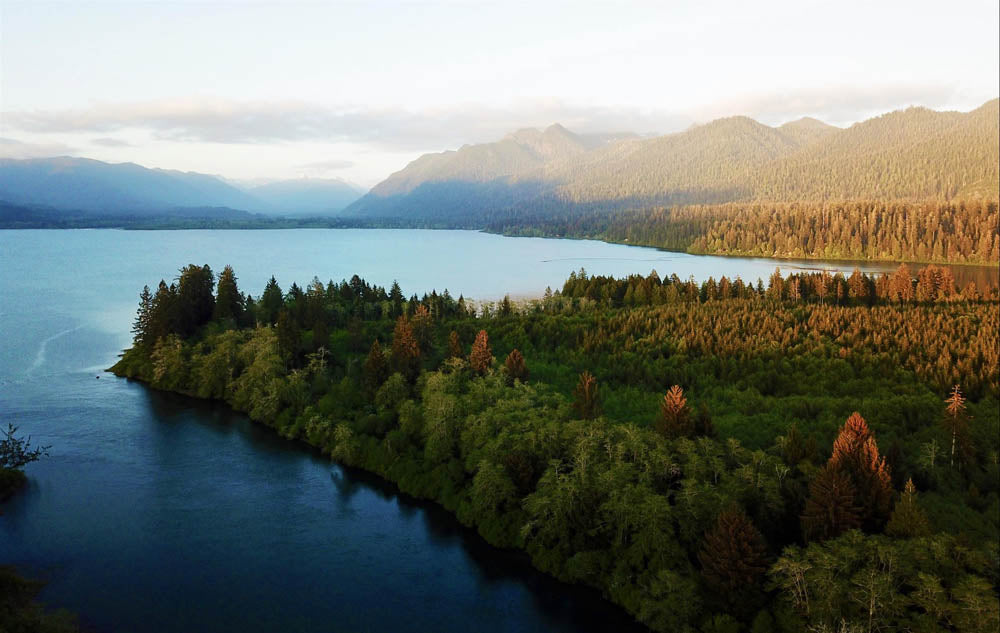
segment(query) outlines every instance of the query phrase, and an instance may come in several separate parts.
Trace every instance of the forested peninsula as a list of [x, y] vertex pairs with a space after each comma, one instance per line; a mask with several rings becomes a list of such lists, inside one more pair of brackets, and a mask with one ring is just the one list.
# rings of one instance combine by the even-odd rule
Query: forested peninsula
[[525, 551], [536, 567], [564, 581], [593, 586], [656, 632], [735, 632], [866, 631], [995, 632], [1000, 624], [998, 545], [1000, 502], [1000, 294], [996, 288], [956, 287], [946, 269], [901, 267], [892, 275], [800, 273], [753, 282], [723, 277], [700, 284], [655, 274], [617, 279], [574, 272], [561, 288], [534, 301], [475, 303], [438, 292], [407, 298], [396, 284], [387, 290], [361, 280], [293, 285], [285, 292], [273, 277], [258, 298], [241, 293], [234, 270], [193, 265], [141, 294], [133, 344], [111, 371], [164, 390], [223, 401], [283, 435], [311, 444], [341, 463], [376, 473], [413, 496], [437, 501], [494, 546]]

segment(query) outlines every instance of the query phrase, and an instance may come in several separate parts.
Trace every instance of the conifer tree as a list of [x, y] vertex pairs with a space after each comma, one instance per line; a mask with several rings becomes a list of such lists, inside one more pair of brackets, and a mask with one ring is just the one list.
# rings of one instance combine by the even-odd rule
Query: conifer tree
[[903, 538], [909, 538], [930, 535], [930, 527], [927, 517], [917, 503], [917, 495], [915, 486], [911, 477], [906, 483], [904, 490], [894, 509], [886, 528], [887, 535]]
[[449, 358], [462, 358], [464, 355], [460, 341], [459, 334], [453, 330], [449, 333], [448, 354]]
[[480, 375], [484, 375], [490, 368], [494, 359], [488, 341], [488, 336], [485, 330], [480, 330], [476, 337], [471, 350], [469, 360], [471, 369]]
[[952, 390], [946, 401], [945, 413], [942, 422], [951, 439], [949, 463], [953, 468], [958, 450], [965, 454], [968, 450], [967, 446], [968, 440], [968, 417], [964, 398], [958, 385], [954, 385]]
[[803, 534], [807, 540], [819, 541], [836, 537], [848, 530], [861, 527], [861, 508], [857, 505], [855, 488], [849, 477], [839, 468], [828, 464], [810, 483], [809, 494], [801, 520], [802, 524]]
[[668, 438], [687, 437], [692, 435], [694, 430], [694, 424], [681, 387], [674, 384], [668, 391], [661, 402], [660, 416], [657, 421], [656, 427], [659, 432]]
[[507, 357], [504, 363], [508, 380], [512, 383], [516, 380], [523, 382], [527, 380], [529, 374], [524, 357], [520, 351], [514, 348]]
[[391, 361], [393, 371], [398, 372], [409, 379], [414, 379], [419, 371], [420, 361], [420, 348], [415, 338], [408, 317], [404, 314], [397, 319], [393, 334], [391, 350]]
[[864, 420], [858, 412], [854, 412], [845, 423], [833, 445], [833, 450], [828, 466], [840, 469], [852, 480], [857, 497], [857, 501], [862, 510], [862, 521], [867, 530], [876, 531], [881, 528], [888, 516], [893, 493], [890, 474], [884, 457], [881, 457], [874, 437]]
[[430, 313], [425, 305], [419, 304], [415, 310], [410, 322], [414, 337], [422, 353], [426, 353], [430, 351], [431, 346], [432, 328], [432, 318]]
[[148, 285], [145, 285], [140, 295], [140, 299], [136, 317], [132, 328], [132, 332], [134, 336], [133, 341], [136, 346], [143, 346], [147, 341], [146, 335], [149, 328], [150, 320], [153, 307], [153, 298]]
[[258, 303], [261, 322], [270, 325], [276, 324], [279, 312], [284, 304], [284, 300], [282, 291], [275, 278], [272, 276], [267, 283]]
[[714, 526], [706, 533], [698, 556], [706, 582], [719, 594], [737, 593], [742, 594], [744, 590], [755, 586], [767, 570], [766, 547], [763, 537], [742, 509], [735, 504], [719, 514]]
[[588, 370], [580, 374], [578, 383], [573, 393], [573, 407], [578, 416], [582, 419], [594, 419], [600, 415], [600, 405], [598, 393], [598, 387], [596, 379]]
[[241, 322], [243, 310], [243, 299], [237, 285], [237, 280], [232, 266], [226, 265], [218, 278], [215, 304], [213, 314], [213, 320], [230, 323], [235, 326]]

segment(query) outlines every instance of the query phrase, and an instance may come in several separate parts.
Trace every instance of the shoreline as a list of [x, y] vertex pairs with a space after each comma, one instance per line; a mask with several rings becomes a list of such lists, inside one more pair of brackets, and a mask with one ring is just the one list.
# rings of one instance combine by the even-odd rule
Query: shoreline
[[526, 550], [497, 543], [481, 531], [476, 523], [463, 521], [456, 509], [450, 508], [438, 499], [404, 488], [400, 482], [383, 473], [368, 469], [363, 465], [347, 463], [336, 458], [316, 445], [309, 442], [305, 437], [289, 438], [281, 434], [270, 421], [254, 419], [247, 411], [243, 411], [224, 400], [200, 397], [195, 394], [180, 390], [162, 389], [137, 376], [129, 376], [116, 370], [121, 360], [105, 370], [119, 379], [137, 383], [144, 388], [175, 397], [186, 398], [204, 405], [224, 406], [230, 411], [246, 417], [249, 422], [268, 430], [273, 436], [295, 444], [298, 449], [304, 449], [315, 456], [346, 471], [356, 477], [367, 479], [366, 484], [375, 487], [390, 488], [392, 492], [408, 502], [447, 517], [456, 529], [460, 530], [465, 538], [478, 538], [478, 544], [496, 554], [503, 553], [514, 565], [523, 566], [551, 581], [559, 583], [563, 589], [573, 592], [589, 593], [593, 598], [598, 598], [630, 620], [637, 630], [653, 631], [624, 607], [606, 596], [600, 588], [589, 585], [567, 581], [539, 568]]

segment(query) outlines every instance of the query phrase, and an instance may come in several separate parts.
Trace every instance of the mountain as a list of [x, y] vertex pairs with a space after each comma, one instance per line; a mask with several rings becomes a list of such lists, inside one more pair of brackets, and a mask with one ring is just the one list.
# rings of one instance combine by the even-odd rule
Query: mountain
[[999, 172], [998, 100], [992, 100], [970, 113], [938, 112], [921, 107], [896, 111], [841, 129], [807, 117], [774, 128], [742, 116], [721, 119], [677, 133], [646, 139], [630, 136], [606, 137], [596, 144], [557, 125], [543, 130], [520, 130], [494, 143], [466, 146], [458, 150], [422, 156], [391, 176], [345, 210], [345, 216], [433, 218], [474, 226], [499, 215], [541, 215], [673, 205], [746, 201], [824, 201], [870, 199], [951, 199], [963, 196], [998, 198]]
[[256, 199], [257, 205], [252, 208], [272, 215], [310, 217], [335, 214], [358, 199], [365, 193], [360, 187], [339, 179], [322, 179], [305, 178], [270, 183], [250, 188], [246, 191]]
[[254, 197], [212, 176], [196, 173], [146, 168], [132, 163], [112, 164], [84, 158], [59, 157], [27, 160], [0, 159], [0, 199], [18, 205], [36, 205], [108, 215], [140, 215], [158, 213], [175, 208], [224, 207], [235, 209], [251, 209], [257, 204]]
[[541, 192], [524, 176], [560, 162], [577, 160], [606, 145], [617, 142], [621, 136], [586, 136], [576, 135], [557, 123], [542, 131], [529, 128], [515, 131], [497, 142], [464, 146], [457, 150], [423, 155], [399, 171], [394, 173], [345, 210], [350, 215], [377, 216], [408, 215], [413, 208], [434, 207], [434, 216], [458, 218], [467, 211], [469, 205], [505, 206], [537, 195]]

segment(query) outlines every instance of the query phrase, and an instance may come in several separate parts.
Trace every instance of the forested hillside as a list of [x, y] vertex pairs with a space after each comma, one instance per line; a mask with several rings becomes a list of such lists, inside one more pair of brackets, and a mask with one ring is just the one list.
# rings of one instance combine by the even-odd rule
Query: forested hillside
[[657, 632], [735, 632], [867, 631], [994, 632], [1000, 624], [998, 559], [1000, 456], [1000, 314], [997, 288], [957, 287], [945, 268], [899, 269], [891, 276], [796, 274], [755, 284], [725, 277], [702, 284], [654, 274], [617, 279], [573, 273], [562, 288], [527, 303], [474, 304], [446, 293], [406, 298], [397, 284], [386, 290], [359, 279], [281, 288], [273, 277], [260, 297], [244, 296], [228, 266], [216, 279], [210, 268], [191, 265], [176, 280], [142, 292], [133, 345], [113, 370], [163, 389], [226, 402], [284, 435], [314, 445], [338, 461], [380, 474], [410, 494], [435, 500], [494, 545], [525, 550], [537, 567], [565, 581], [591, 585]]
[[486, 229], [510, 235], [579, 237], [708, 254], [795, 258], [969, 263], [995, 265], [1000, 259], [1000, 217], [997, 202], [972, 201], [776, 203], [736, 203], [614, 211], [596, 211], [524, 215], [492, 220]]
[[[750, 201], [791, 202], [985, 199], [995, 201], [998, 196], [1000, 141], [998, 99], [968, 113], [936, 112], [922, 107], [897, 111], [841, 129], [808, 118], [773, 128], [743, 116], [722, 119], [678, 133], [649, 139], [622, 138], [591, 146], [561, 127], [515, 133], [497, 143], [467, 146], [456, 152], [425, 155], [379, 185], [346, 211], [351, 214], [380, 216], [447, 217], [476, 226], [500, 214], [514, 217], [670, 205]], [[538, 143], [546, 144], [548, 152], [538, 152]]]

